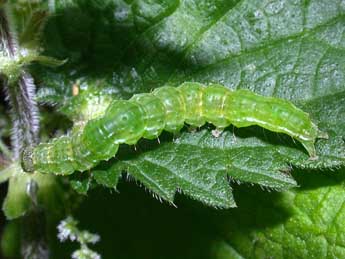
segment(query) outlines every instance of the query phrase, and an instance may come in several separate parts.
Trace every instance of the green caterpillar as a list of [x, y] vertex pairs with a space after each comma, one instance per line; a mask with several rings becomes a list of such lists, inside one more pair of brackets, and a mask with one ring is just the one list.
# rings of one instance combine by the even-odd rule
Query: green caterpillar
[[252, 125], [257, 125], [274, 132], [284, 133], [298, 140], [305, 147], [311, 158], [316, 158], [314, 143], [317, 138], [326, 138], [327, 134], [320, 131], [314, 123], [310, 120], [309, 115], [296, 107], [288, 101], [276, 98], [261, 96], [248, 90], [241, 90], [233, 91], [221, 85], [211, 85], [206, 87], [197, 83], [185, 83], [176, 88], [167, 86], [155, 89], [152, 93], [147, 93], [135, 95], [129, 100], [114, 100], [101, 117], [88, 121], [82, 129], [72, 131], [71, 135], [58, 138], [49, 143], [43, 143], [32, 149], [28, 148], [22, 153], [22, 167], [27, 172], [33, 172], [69, 174], [75, 171], [84, 171], [93, 167], [102, 160], [107, 160], [115, 156], [120, 144], [125, 143], [131, 145], [136, 143], [140, 138], [153, 139], [157, 138], [163, 130], [174, 133], [179, 132], [185, 123], [198, 128], [207, 122], [215, 125], [217, 129], [222, 130], [231, 124], [237, 127], [246, 127]]

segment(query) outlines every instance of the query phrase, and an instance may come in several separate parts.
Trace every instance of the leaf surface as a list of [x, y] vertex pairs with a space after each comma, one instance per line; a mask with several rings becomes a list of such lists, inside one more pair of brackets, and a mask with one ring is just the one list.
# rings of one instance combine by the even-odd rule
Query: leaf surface
[[238, 209], [227, 213], [214, 222], [223, 222], [218, 225], [223, 240], [219, 242], [213, 257], [217, 259], [256, 258], [265, 258], [269, 257], [278, 258], [341, 258], [345, 257], [344, 242], [344, 224], [345, 210], [344, 189], [342, 184], [344, 180], [343, 169], [336, 172], [330, 172], [323, 174], [296, 172], [296, 177], [302, 185], [298, 190], [286, 191], [281, 194], [261, 194], [254, 190], [249, 191], [242, 188], [238, 193]]
[[160, 145], [145, 142], [137, 144], [141, 151], [132, 150], [116, 157], [111, 163], [118, 173], [125, 170], [161, 197], [172, 202], [175, 191], [179, 190], [207, 204], [219, 207], [232, 207], [234, 203], [226, 178], [227, 174], [234, 181], [254, 183], [268, 188], [285, 189], [297, 185], [289, 174], [291, 166], [316, 169], [336, 168], [344, 164], [345, 158], [344, 146], [343, 115], [345, 73], [343, 33], [345, 5], [343, 1], [304, 1], [300, 0], [278, 1], [227, 1], [223, 0], [147, 1], [142, 0], [129, 3], [122, 1], [93, 2], [86, 4], [82, 1], [56, 3], [57, 14], [48, 23], [46, 31], [46, 49], [48, 54], [71, 61], [63, 68], [50, 71], [50, 75], [57, 73], [61, 76], [51, 76], [48, 83], [40, 89], [40, 101], [53, 100], [67, 107], [72, 84], [83, 79], [81, 87], [89, 88], [109, 89], [119, 97], [128, 98], [134, 93], [149, 92], [154, 88], [167, 84], [176, 86], [185, 81], [197, 81], [205, 84], [220, 83], [232, 89], [247, 88], [260, 94], [288, 99], [308, 112], [321, 129], [329, 134], [329, 140], [318, 140], [317, 145], [318, 160], [310, 161], [304, 149], [290, 138], [269, 132], [256, 127], [238, 129], [229, 127], [218, 140], [211, 135], [212, 127], [207, 126], [199, 131], [191, 132], [185, 131], [173, 141], [169, 138], [162, 140]]

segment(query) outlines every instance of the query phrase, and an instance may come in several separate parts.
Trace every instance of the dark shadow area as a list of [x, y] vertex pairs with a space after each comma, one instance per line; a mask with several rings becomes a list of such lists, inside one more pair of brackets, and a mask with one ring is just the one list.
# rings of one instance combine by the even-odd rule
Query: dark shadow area
[[330, 169], [324, 170], [304, 170], [296, 168], [293, 170], [292, 175], [298, 183], [300, 191], [307, 190], [311, 190], [316, 189], [320, 187], [327, 186], [334, 186], [339, 185], [339, 183], [345, 182], [345, 168], [344, 167], [334, 170]]
[[121, 62], [131, 63], [128, 57], [124, 58], [125, 54], [130, 47], [141, 33], [136, 27], [132, 16], [130, 16], [130, 10], [123, 9], [123, 19], [116, 19], [116, 11], [121, 8], [118, 3], [111, 1], [106, 1], [102, 4], [98, 1], [82, 1], [76, 1], [76, 6], [71, 5], [65, 8], [58, 10], [54, 16], [50, 17], [45, 28], [44, 35], [44, 46], [46, 54], [62, 59], [68, 59], [68, 63], [61, 70], [61, 72], [67, 72], [67, 70], [76, 70], [84, 72], [91, 76], [100, 77], [108, 76], [108, 74], [114, 72]]
[[102, 5], [97, 1], [77, 1], [76, 7], [71, 6], [58, 10], [54, 16], [50, 17], [44, 31], [44, 45], [46, 53], [62, 59], [68, 58], [69, 67], [77, 66], [75, 68], [85, 67], [89, 69], [88, 73], [92, 71], [99, 73], [106, 72], [108, 67], [111, 67], [121, 59], [123, 51], [134, 38], [136, 34], [133, 22], [126, 21], [119, 23], [114, 17], [114, 13], [116, 6], [115, 2], [107, 1]]
[[[162, 204], [141, 188], [132, 183], [122, 181], [119, 185], [119, 194], [100, 188], [91, 191], [75, 216], [81, 221], [80, 227], [97, 232], [101, 235], [102, 239], [95, 249], [101, 252], [104, 258], [135, 259], [176, 259], [185, 258], [212, 259], [212, 246], [216, 239], [221, 239], [231, 228], [240, 224], [244, 231], [256, 228], [268, 227], [285, 221], [290, 216], [285, 208], [278, 206], [280, 195], [276, 193], [265, 192], [258, 188], [251, 188], [247, 186], [237, 187], [235, 193], [240, 208], [227, 210], [218, 210], [203, 206], [201, 203], [190, 200], [184, 196], [177, 195], [176, 203], [178, 208], [173, 207], [165, 203]], [[259, 210], [252, 208], [257, 208], [258, 201], [261, 205]], [[69, 254], [64, 249], [63, 253]], [[54, 258], [62, 258], [58, 256]]]
[[[3, 204], [4, 200], [5, 199], [8, 187], [8, 184], [6, 183], [2, 183], [4, 184], [0, 184], [0, 204]], [[6, 223], [6, 219], [4, 215], [2, 209], [0, 212], [0, 238], [1, 236], [2, 238]], [[5, 258], [2, 254], [2, 250], [0, 246], [0, 258]]]
[[[110, 194], [108, 190], [104, 190], [98, 189], [90, 193], [86, 201], [80, 209], [77, 216], [82, 222], [81, 226], [96, 230], [102, 237], [102, 242], [97, 246], [97, 250], [102, 252], [104, 258], [126, 258], [130, 259], [159, 258], [208, 258], [208, 245], [215, 233], [213, 231], [206, 217], [202, 213], [196, 214], [183, 202], [178, 202], [179, 208], [177, 209], [164, 203], [162, 204], [153, 198], [141, 188], [136, 187], [133, 183], [123, 182], [119, 186], [120, 194]], [[209, 210], [204, 208], [201, 210]]]

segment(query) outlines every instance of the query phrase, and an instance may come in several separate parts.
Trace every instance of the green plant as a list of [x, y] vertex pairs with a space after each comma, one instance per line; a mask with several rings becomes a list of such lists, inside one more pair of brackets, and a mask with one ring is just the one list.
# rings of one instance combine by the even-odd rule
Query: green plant
[[[28, 258], [48, 258], [48, 251], [58, 259], [62, 244], [54, 243], [57, 223], [65, 214], [73, 212], [82, 221], [103, 226], [96, 216], [100, 198], [106, 206], [114, 206], [112, 217], [122, 218], [120, 211], [137, 219], [132, 207], [140, 207], [135, 201], [140, 195], [125, 194], [123, 204], [117, 200], [115, 207], [98, 186], [116, 189], [123, 172], [143, 185], [157, 198], [182, 206], [187, 216], [181, 217], [170, 207], [161, 209], [145, 200], [153, 215], [162, 215], [165, 222], [174, 222], [174, 216], [180, 219], [175, 226], [186, 226], [201, 243], [189, 242], [189, 250], [180, 247], [181, 252], [163, 251], [147, 243], [140, 245], [140, 233], [130, 235], [140, 252], [122, 250], [112, 251], [116, 244], [102, 246], [108, 231], [100, 231], [102, 238], [100, 253], [106, 258], [235, 258], [344, 258], [343, 187], [343, 167], [345, 159], [344, 130], [344, 106], [345, 60], [343, 33], [345, 6], [343, 1], [301, 0], [271, 1], [229, 0], [138, 0], [128, 1], [116, 0], [96, 1], [76, 0], [72, 1], [16, 1], [0, 2], [1, 71], [8, 102], [0, 104], [2, 112], [11, 106], [10, 119], [3, 112], [0, 116], [1, 134], [1, 182], [9, 180], [8, 193], [3, 206], [6, 217], [13, 220], [4, 233], [2, 244], [8, 255], [16, 253], [15, 236], [20, 235], [22, 256]], [[222, 84], [231, 89], [248, 89], [259, 94], [287, 99], [309, 114], [321, 129], [328, 133], [330, 139], [316, 142], [319, 159], [312, 161], [299, 143], [294, 143], [291, 138], [255, 127], [242, 128], [228, 127], [219, 138], [212, 137], [213, 126], [207, 125], [198, 130], [184, 128], [179, 135], [163, 134], [157, 140], [142, 140], [135, 146], [121, 146], [116, 158], [101, 163], [87, 171], [66, 176], [23, 172], [19, 164], [20, 154], [23, 149], [62, 135], [72, 128], [79, 129], [87, 121], [100, 115], [112, 99], [129, 99], [133, 94], [147, 92], [166, 84], [177, 86], [186, 81]], [[174, 202], [176, 190], [215, 208], [239, 206], [226, 211], [206, 209], [187, 201]], [[109, 234], [119, 242], [127, 236], [118, 224], [120, 235]], [[166, 227], [165, 237], [173, 243], [179, 238], [169, 239], [175, 229]], [[40, 123], [36, 101], [41, 106]], [[80, 194], [89, 194], [82, 203]], [[153, 241], [155, 232], [146, 233]], [[149, 226], [159, 225], [161, 220], [156, 220]], [[8, 127], [12, 120], [12, 135]], [[144, 204], [141, 212], [148, 210]], [[11, 149], [7, 144], [11, 137]], [[264, 189], [248, 186], [253, 184]]]

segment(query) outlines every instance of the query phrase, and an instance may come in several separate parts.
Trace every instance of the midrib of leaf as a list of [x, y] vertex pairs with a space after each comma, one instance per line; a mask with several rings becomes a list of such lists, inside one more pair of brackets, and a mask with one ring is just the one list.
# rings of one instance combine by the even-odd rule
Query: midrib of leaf
[[[211, 67], [225, 61], [230, 59], [237, 58], [243, 55], [258, 52], [262, 50], [269, 49], [282, 43], [286, 42], [290, 40], [299, 40], [302, 36], [306, 37], [317, 32], [322, 29], [335, 23], [345, 17], [344, 15], [338, 14], [338, 15], [322, 23], [310, 28], [305, 28], [305, 24], [302, 25], [302, 31], [298, 33], [293, 34], [275, 39], [270, 38], [264, 41], [258, 43], [258, 46], [254, 45], [253, 47], [244, 49], [243, 50], [242, 46], [240, 51], [236, 53], [232, 53], [220, 60], [216, 63], [206, 65], [201, 68], [201, 70], [206, 70]], [[241, 0], [234, 6], [228, 10], [225, 11], [224, 14], [216, 18], [215, 20], [204, 26], [195, 34], [194, 38], [182, 51], [183, 55], [179, 62], [176, 63], [182, 64], [191, 52], [197, 43], [203, 36], [205, 34], [209, 31], [219, 22], [226, 16], [230, 16], [234, 13], [238, 13], [240, 8], [242, 4], [246, 2], [245, 0]], [[143, 32], [137, 39], [133, 41], [130, 45], [134, 44], [135, 41], [139, 41], [147, 34], [151, 33], [165, 21], [170, 18], [173, 13], [160, 22], [151, 26], [149, 30]], [[170, 75], [170, 77], [167, 81], [167, 83], [173, 81], [172, 79], [180, 72], [176, 71]], [[194, 73], [200, 72], [197, 69]], [[253, 7], [256, 5], [252, 5]], [[151, 64], [147, 65], [150, 66]]]
[[[268, 183], [264, 183], [265, 180], [271, 183], [266, 186], [272, 188], [277, 188], [281, 187], [283, 188], [289, 186], [291, 187], [296, 186], [296, 183], [290, 175], [286, 175], [284, 178], [284, 174], [277, 172], [281, 169], [285, 169], [283, 167], [279, 168], [272, 169], [272, 171], [256, 170], [252, 168], [243, 166], [244, 167], [239, 167], [231, 163], [239, 156], [244, 154], [249, 147], [236, 147], [231, 149], [229, 148], [221, 149], [202, 147], [192, 144], [177, 144], [181, 147], [186, 146], [190, 147], [191, 146], [198, 147], [206, 152], [215, 151], [232, 151], [238, 154], [232, 154], [227, 156], [229, 163], [227, 166], [227, 173], [230, 177], [231, 175], [235, 181], [246, 181], [238, 175], [234, 174], [237, 170], [241, 170], [245, 171], [244, 175], [254, 173], [255, 177], [259, 177], [260, 180], [257, 180], [256, 183], [264, 186]], [[258, 150], [256, 153], [265, 152], [265, 149], [270, 149], [273, 147], [267, 146], [251, 146], [250, 149]], [[254, 182], [253, 180], [248, 182]]]
[[[300, 33], [283, 38], [277, 39], [273, 41], [266, 41], [267, 44], [263, 44], [249, 49], [241, 50], [241, 52], [236, 53], [232, 53], [221, 60], [218, 60], [217, 63], [208, 64], [197, 69], [192, 71], [188, 75], [188, 77], [193, 78], [193, 75], [202, 73], [221, 64], [233, 59], [238, 59], [244, 55], [251, 55], [262, 51], [269, 50], [273, 47], [277, 47], [282, 44], [291, 41], [296, 41], [302, 44], [303, 40], [307, 39], [308, 37], [313, 36], [317, 33], [331, 25], [333, 25], [340, 21], [345, 21], [345, 16], [341, 15], [332, 19], [326, 23], [317, 26], [312, 29], [306, 30]], [[332, 46], [320, 40], [317, 40], [317, 43], [327, 48], [319, 61], [320, 65], [322, 60], [330, 49], [341, 51], [345, 52], [345, 48], [343, 48]], [[174, 78], [178, 77], [179, 71], [175, 71], [169, 78], [166, 83], [172, 82], [172, 84], [176, 84]], [[189, 52], [192, 50], [193, 46], [191, 45], [186, 52], [184, 59], [188, 57]], [[241, 82], [237, 85], [235, 89], [239, 89], [243, 87], [241, 85], [242, 79]], [[297, 55], [296, 60], [296, 64], [298, 64], [299, 55]], [[332, 94], [336, 94], [341, 92], [341, 90], [338, 92], [332, 92]], [[302, 99], [304, 101], [313, 100], [311, 99]], [[316, 39], [314, 38], [311, 40], [316, 41]], [[314, 80], [316, 80], [316, 76], [315, 74]], [[183, 63], [183, 59], [182, 61], [179, 63]], [[276, 74], [273, 71], [272, 74]], [[277, 83], [276, 86], [280, 86]], [[194, 41], [193, 45], [196, 43]], [[314, 86], [316, 84], [314, 81]]]
[[[254, 46], [251, 48], [242, 49], [242, 50], [236, 53], [232, 53], [223, 59], [218, 62], [220, 62], [246, 54], [250, 54], [262, 50], [269, 49], [273, 46], [275, 46], [290, 40], [299, 40], [302, 36], [307, 37], [314, 34], [322, 29], [334, 24], [339, 21], [345, 18], [345, 15], [339, 15], [322, 24], [320, 24], [312, 28], [304, 29], [298, 33], [292, 34], [288, 36], [275, 39], [269, 39], [258, 44], [258, 46]], [[186, 53], [184, 57], [185, 59], [189, 55], [194, 46], [202, 37], [209, 30], [213, 28], [211, 27], [217, 24], [215, 23], [198, 36], [196, 40], [187, 47], [185, 51]], [[203, 67], [203, 69], [208, 69], [206, 68], [215, 64], [211, 64]], [[340, 48], [336, 49], [344, 50]]]
[[212, 21], [208, 24], [207, 24], [202, 28], [199, 31], [195, 36], [195, 39], [191, 41], [191, 43], [187, 45], [185, 49], [183, 51], [184, 55], [183, 53], [184, 59], [188, 54], [188, 53], [195, 43], [202, 38], [203, 35], [208, 31], [221, 20], [228, 15], [231, 15], [231, 13], [236, 11], [236, 8], [246, 1], [247, 0], [238, 0], [238, 2], [233, 6], [229, 7], [229, 9], [224, 11], [224, 13], [217, 17], [215, 17], [214, 21]]
[[[209, 205], [216, 207], [235, 207], [236, 205], [230, 191], [230, 186], [225, 186], [225, 188], [229, 188], [229, 191], [227, 199], [219, 199], [223, 197], [221, 197], [212, 191], [208, 190], [207, 186], [182, 176], [178, 174], [168, 166], [164, 166], [152, 160], [153, 159], [143, 158], [142, 161], [148, 163], [157, 168], [160, 168], [167, 171], [175, 178], [173, 182], [169, 183], [165, 182], [163, 175], [161, 184], [151, 177], [148, 176], [148, 173], [144, 172], [136, 163], [133, 163], [129, 160], [120, 161], [119, 164], [126, 165], [120, 168], [125, 169], [131, 175], [140, 181], [141, 176], [158, 188], [159, 189], [154, 191], [162, 198], [173, 204], [175, 194], [178, 189], [185, 192], [188, 195], [192, 197], [201, 193], [213, 200], [212, 203], [207, 203], [206, 199], [201, 201]], [[190, 187], [187, 189], [182, 189], [181, 184], [185, 184], [183, 183], [187, 183]], [[154, 189], [153, 186], [147, 185], [144, 180], [145, 186], [152, 190]], [[132, 170], [134, 166], [135, 171]], [[173, 185], [173, 187], [168, 185]]]
[[[135, 43], [139, 41], [147, 35], [145, 34], [149, 34], [153, 32], [173, 15], [177, 12], [178, 12], [181, 7], [181, 1], [184, 1], [182, 0], [178, 0], [178, 4], [177, 4], [175, 9], [170, 11], [168, 15], [153, 23], [138, 35], [138, 37], [128, 44], [128, 47], [122, 52], [124, 53], [122, 57], [123, 58], [125, 57], [128, 52], [135, 44]], [[230, 10], [234, 9], [236, 6], [245, 1], [246, 0], [237, 0], [239, 1], [233, 5], [235, 6], [230, 6], [228, 10], [223, 10], [226, 11], [214, 20], [216, 21], [211, 21], [210, 23], [203, 26], [202, 26], [196, 34], [195, 39], [191, 45], [186, 47], [184, 52], [186, 52], [190, 46], [192, 46], [197, 40], [199, 38], [213, 26], [220, 19], [228, 14]], [[236, 1], [234, 0], [229, 0], [229, 2], [232, 1]]]

